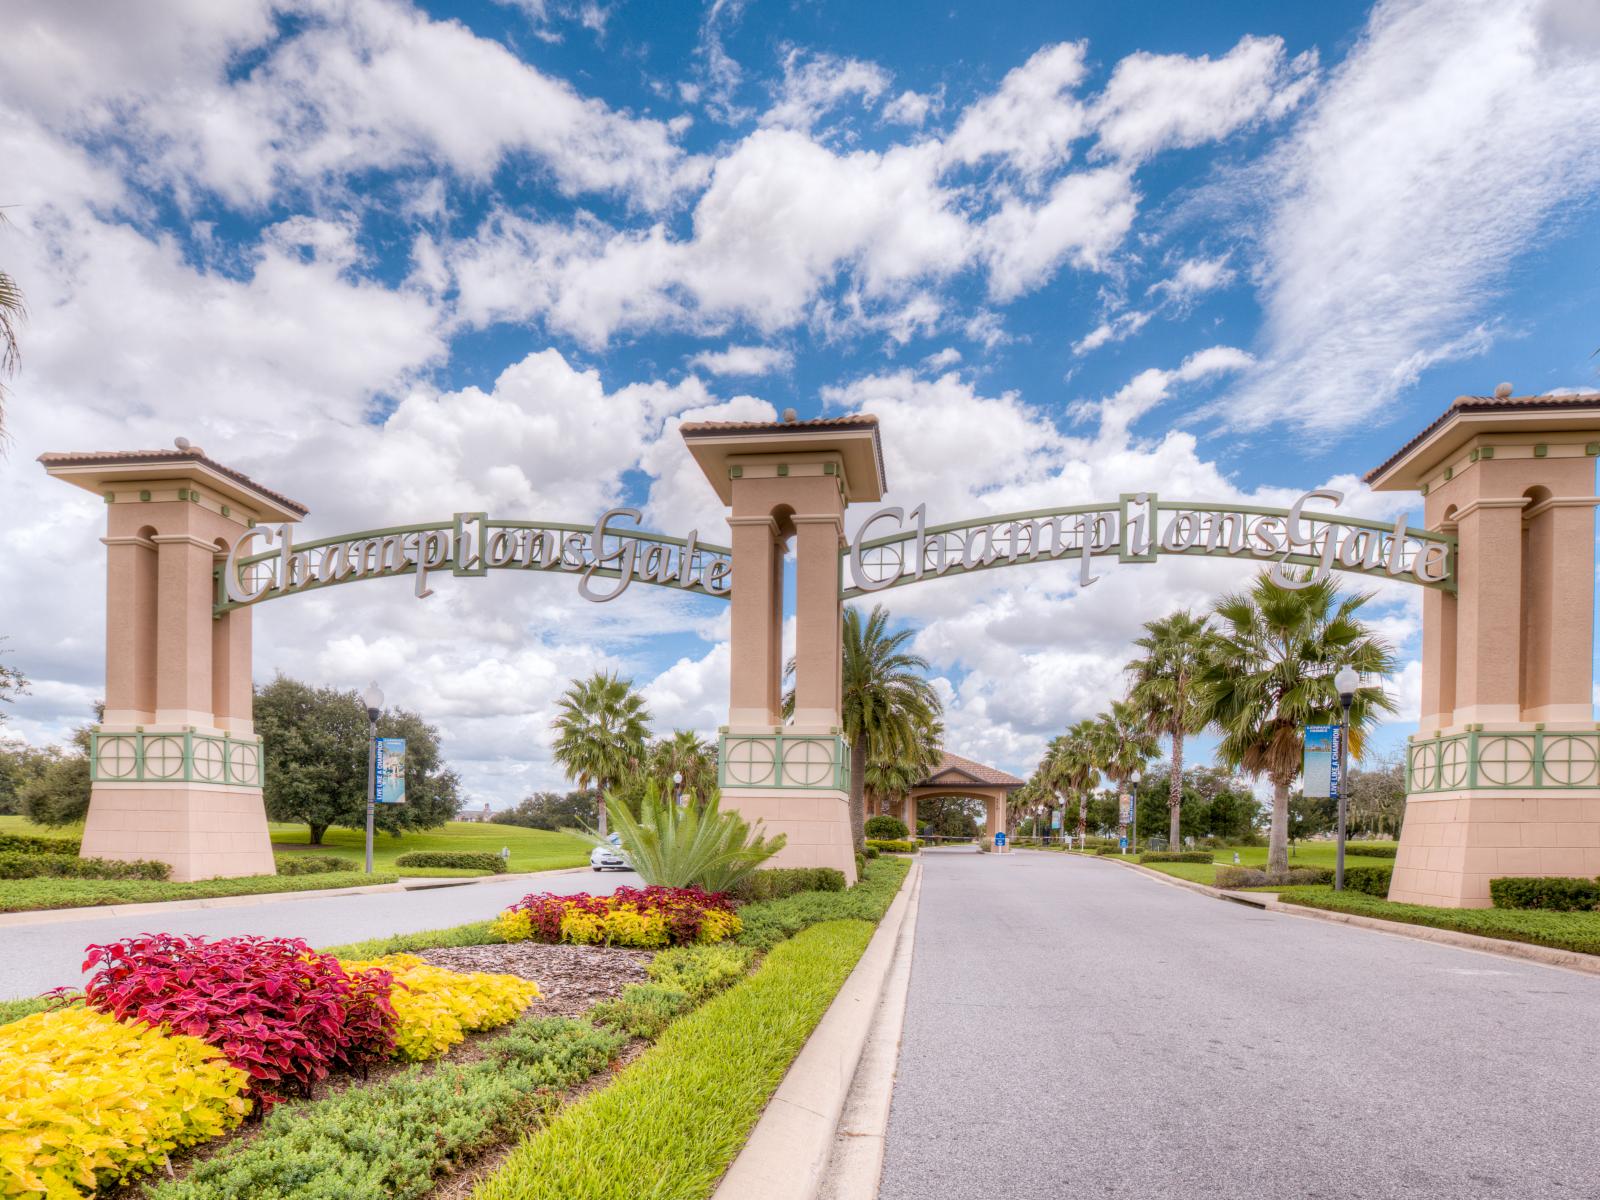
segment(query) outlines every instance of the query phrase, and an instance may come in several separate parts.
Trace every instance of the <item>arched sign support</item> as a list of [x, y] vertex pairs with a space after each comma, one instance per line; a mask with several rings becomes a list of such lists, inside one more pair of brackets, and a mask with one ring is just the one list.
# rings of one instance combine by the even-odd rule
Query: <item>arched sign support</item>
[[[92, 797], [83, 854], [169, 861], [178, 880], [273, 870], [262, 800], [262, 752], [251, 721], [251, 608], [273, 598], [388, 575], [410, 576], [420, 597], [438, 575], [479, 576], [498, 569], [575, 575], [585, 597], [605, 602], [641, 582], [729, 600], [731, 605], [729, 718], [720, 738], [719, 777], [726, 803], [788, 837], [782, 864], [834, 866], [855, 878], [848, 809], [852, 762], [841, 728], [842, 602], [915, 582], [1004, 566], [1073, 560], [1080, 585], [1092, 584], [1106, 562], [1149, 563], [1164, 553], [1229, 557], [1267, 567], [1286, 588], [1334, 570], [1413, 582], [1424, 588], [1422, 719], [1408, 750], [1408, 805], [1390, 898], [1437, 905], [1484, 906], [1495, 875], [1600, 875], [1600, 729], [1592, 717], [1595, 459], [1600, 453], [1600, 395], [1460, 400], [1367, 479], [1376, 490], [1418, 490], [1425, 498], [1425, 530], [1337, 514], [1338, 492], [1310, 491], [1285, 510], [1174, 500], [1137, 492], [1106, 502], [928, 525], [925, 507], [872, 512], [847, 544], [843, 517], [850, 502], [880, 502], [886, 489], [876, 418], [856, 415], [801, 422], [684, 424], [685, 444], [730, 512], [731, 547], [643, 531], [636, 511], [619, 507], [586, 524], [498, 519], [466, 512], [443, 521], [298, 542], [294, 527], [307, 510], [183, 444], [175, 451], [41, 455], [47, 471], [107, 500], [107, 712], [91, 743]], [[784, 716], [784, 560], [791, 542], [795, 552], [794, 710]]]

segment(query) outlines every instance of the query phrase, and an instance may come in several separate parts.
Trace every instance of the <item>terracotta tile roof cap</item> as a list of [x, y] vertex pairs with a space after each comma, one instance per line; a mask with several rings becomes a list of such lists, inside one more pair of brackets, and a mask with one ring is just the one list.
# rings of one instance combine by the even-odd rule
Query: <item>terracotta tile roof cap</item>
[[790, 430], [876, 427], [879, 421], [875, 415], [866, 413], [854, 413], [786, 422], [726, 421], [686, 422], [679, 427], [684, 436], [706, 435], [714, 433], [764, 431], [780, 432]]
[[1024, 786], [1024, 781], [1004, 771], [943, 750], [938, 766], [916, 787], [935, 786], [930, 782], [944, 772], [950, 770], [960, 771], [984, 785], [1017, 788]]
[[1559, 411], [1564, 408], [1591, 407], [1600, 406], [1600, 392], [1586, 392], [1562, 395], [1499, 396], [1459, 395], [1443, 413], [1402, 446], [1380, 465], [1365, 474], [1364, 481], [1370, 483], [1382, 475], [1458, 413], [1489, 411]]
[[259, 484], [242, 473], [193, 450], [164, 450], [63, 452], [52, 452], [39, 455], [38, 461], [47, 467], [55, 465], [74, 465], [87, 466], [125, 464], [145, 464], [156, 465], [181, 462], [194, 462], [205, 466], [241, 485], [258, 493], [304, 516], [310, 511], [306, 506]]

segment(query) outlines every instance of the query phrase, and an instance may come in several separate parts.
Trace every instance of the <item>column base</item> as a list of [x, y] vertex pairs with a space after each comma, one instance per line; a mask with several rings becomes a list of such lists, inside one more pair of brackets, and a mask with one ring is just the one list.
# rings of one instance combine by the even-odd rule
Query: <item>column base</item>
[[724, 787], [721, 792], [722, 808], [737, 811], [754, 826], [759, 820], [763, 836], [787, 835], [785, 847], [765, 865], [772, 867], [829, 867], [842, 871], [849, 886], [855, 884], [857, 877], [847, 794], [841, 791], [790, 788], [769, 790]]
[[123, 861], [142, 859], [169, 863], [174, 881], [185, 882], [212, 878], [276, 874], [261, 789], [226, 785], [183, 783], [99, 783], [94, 783], [82, 843], [81, 855]]
[[1490, 879], [1515, 876], [1558, 876], [1592, 878], [1600, 874], [1600, 789], [1518, 796], [1504, 791], [1466, 791], [1409, 797], [1388, 898], [1392, 902], [1456, 908], [1491, 908]]

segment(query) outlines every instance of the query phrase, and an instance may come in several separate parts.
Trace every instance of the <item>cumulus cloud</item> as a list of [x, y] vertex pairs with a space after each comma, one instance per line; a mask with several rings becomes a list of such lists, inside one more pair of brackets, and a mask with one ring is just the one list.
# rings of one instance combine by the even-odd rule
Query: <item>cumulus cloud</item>
[[776, 347], [731, 345], [722, 351], [701, 351], [690, 358], [690, 364], [715, 375], [758, 376], [789, 368], [793, 362], [793, 354], [787, 350]]
[[890, 75], [875, 63], [825, 54], [808, 54], [792, 47], [783, 60], [783, 76], [776, 103], [761, 116], [761, 124], [808, 130], [825, 114], [850, 97], [859, 97], [862, 105], [873, 105], [890, 83]]

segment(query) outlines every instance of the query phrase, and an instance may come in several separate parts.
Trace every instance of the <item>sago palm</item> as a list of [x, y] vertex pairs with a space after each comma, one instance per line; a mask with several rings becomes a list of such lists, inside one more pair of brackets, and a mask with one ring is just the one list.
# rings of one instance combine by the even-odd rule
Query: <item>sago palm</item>
[[644, 787], [637, 819], [623, 802], [613, 808], [619, 836], [634, 868], [646, 884], [676, 887], [698, 886], [712, 892], [729, 889], [782, 849], [787, 839], [782, 833], [770, 839], [760, 836], [737, 812], [720, 810], [720, 793], [714, 788], [703, 796], [690, 796], [682, 806], [664, 795], [654, 778]]
[[[1372, 594], [1341, 595], [1328, 579], [1296, 589], [1279, 588], [1263, 573], [1247, 592], [1226, 595], [1215, 604], [1215, 641], [1200, 674], [1202, 713], [1221, 735], [1217, 755], [1228, 767], [1270, 780], [1274, 794], [1267, 870], [1276, 874], [1287, 869], [1288, 792], [1303, 765], [1305, 724], [1335, 722], [1340, 706], [1332, 678], [1344, 664], [1367, 676], [1379, 676], [1393, 672], [1392, 649], [1357, 616]], [[1378, 686], [1358, 688], [1351, 707], [1350, 754], [1359, 758], [1369, 729], [1396, 705]]]
[[1127, 665], [1132, 681], [1129, 699], [1141, 713], [1150, 733], [1171, 738], [1171, 749], [1168, 804], [1171, 848], [1179, 845], [1185, 737], [1202, 731], [1206, 717], [1197, 697], [1197, 681], [1209, 640], [1208, 622], [1184, 609], [1144, 624], [1145, 634], [1134, 642], [1145, 652]]
[[592, 677], [572, 683], [559, 701], [559, 714], [551, 725], [557, 734], [552, 757], [583, 790], [595, 785], [599, 790], [598, 825], [601, 836], [607, 833], [607, 792], [640, 767], [643, 759], [650, 715], [640, 694], [633, 689], [631, 680], [624, 680], [615, 675], [597, 672]]

